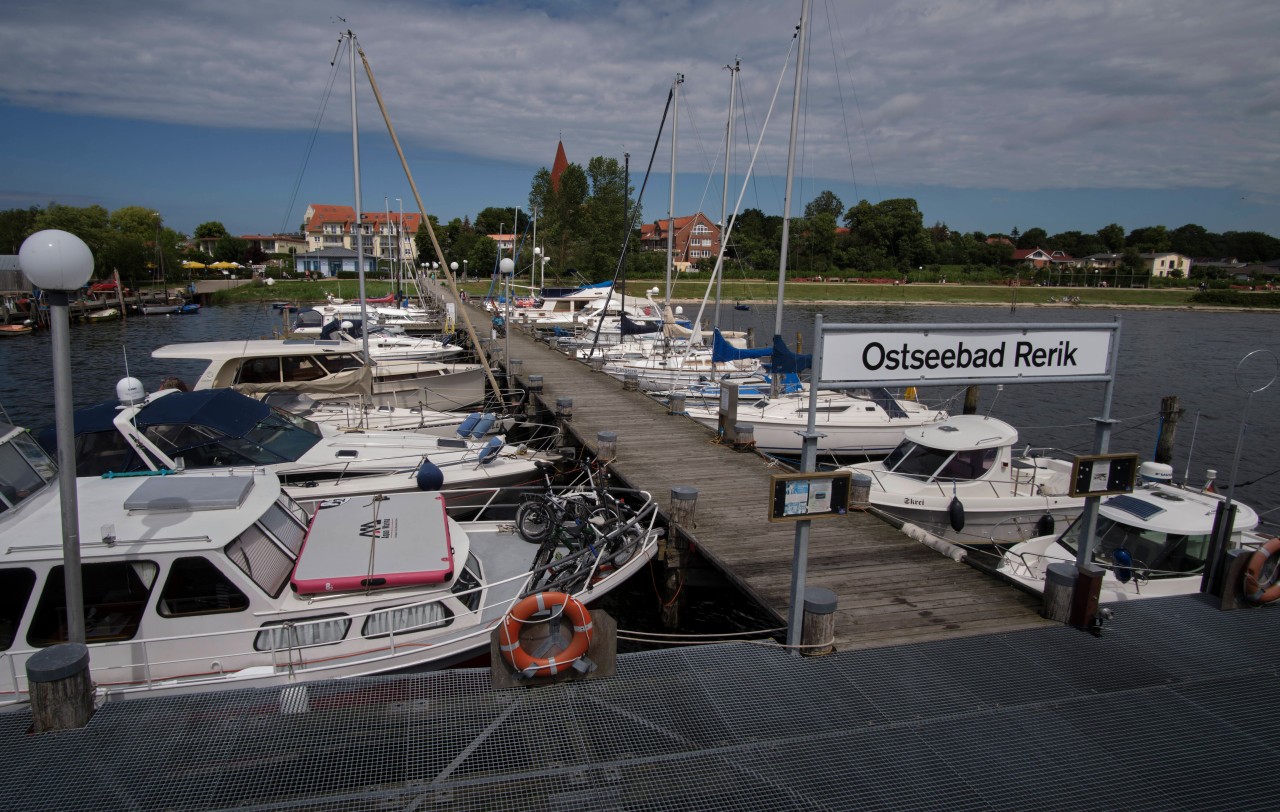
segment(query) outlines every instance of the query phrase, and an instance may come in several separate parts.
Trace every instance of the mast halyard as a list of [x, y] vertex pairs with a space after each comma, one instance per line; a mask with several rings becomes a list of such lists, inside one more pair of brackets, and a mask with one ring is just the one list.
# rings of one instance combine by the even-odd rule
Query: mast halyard
[[[736, 58], [734, 64], [723, 66], [731, 72], [731, 84], [729, 105], [726, 129], [724, 173], [722, 195], [722, 214], [719, 225], [721, 242], [722, 246], [727, 238], [726, 229], [728, 222], [727, 196], [730, 171], [730, 157], [732, 148], [733, 118], [737, 80], [740, 69], [740, 59]], [[717, 329], [720, 325], [720, 310], [723, 272], [717, 275], [716, 301], [714, 311], [714, 323]]]
[[801, 108], [801, 96], [804, 66], [808, 34], [806, 23], [809, 17], [810, 0], [803, 0], [800, 23], [797, 27], [798, 45], [790, 136], [788, 152], [783, 216], [777, 300], [774, 337], [781, 337], [786, 274], [789, 250], [789, 238], [796, 144], [798, 137], [798, 126]]

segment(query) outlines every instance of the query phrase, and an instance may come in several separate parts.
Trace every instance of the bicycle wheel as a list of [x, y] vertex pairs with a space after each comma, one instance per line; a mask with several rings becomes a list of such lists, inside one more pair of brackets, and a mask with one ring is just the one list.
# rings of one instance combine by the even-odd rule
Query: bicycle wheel
[[548, 539], [552, 534], [556, 524], [555, 512], [547, 502], [541, 499], [534, 499], [523, 503], [518, 507], [515, 519], [517, 532], [521, 538], [530, 543], [540, 543]]

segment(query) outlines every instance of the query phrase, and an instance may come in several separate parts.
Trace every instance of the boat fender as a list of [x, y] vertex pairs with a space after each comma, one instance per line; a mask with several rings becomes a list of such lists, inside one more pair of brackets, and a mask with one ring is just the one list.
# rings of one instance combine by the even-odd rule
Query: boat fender
[[484, 413], [473, 427], [471, 433], [471, 437], [475, 439], [479, 439], [489, 432], [496, 420], [496, 415], [493, 413]]
[[1115, 577], [1122, 583], [1128, 583], [1131, 579], [1133, 575], [1132, 565], [1133, 561], [1132, 556], [1125, 548], [1119, 548], [1113, 552], [1112, 558], [1116, 566], [1114, 573]]
[[950, 525], [953, 530], [957, 532], [962, 531], [965, 525], [965, 515], [963, 505], [958, 497], [953, 497], [948, 507], [948, 516]]
[[425, 491], [439, 491], [444, 483], [444, 475], [441, 469], [429, 460], [424, 458], [416, 473], [416, 482], [419, 489]]
[[503, 438], [494, 436], [488, 443], [479, 453], [478, 462], [482, 464], [488, 463], [495, 459], [498, 453], [504, 444]]
[[1051, 513], [1046, 512], [1037, 520], [1036, 527], [1036, 537], [1053, 535], [1055, 531], [1055, 520]]
[[482, 415], [478, 412], [473, 412], [466, 417], [456, 430], [458, 436], [465, 438], [469, 437], [476, 424], [480, 422]]
[[1280, 537], [1275, 537], [1270, 539], [1252, 555], [1247, 566], [1245, 576], [1245, 598], [1250, 602], [1256, 604], [1269, 604], [1280, 598], [1280, 566], [1273, 564], [1269, 569], [1269, 574], [1264, 577], [1263, 572], [1272, 556], [1280, 551]]
[[[516, 603], [503, 619], [499, 639], [501, 653], [505, 661], [523, 678], [552, 676], [562, 672], [584, 657], [589, 649], [593, 632], [593, 626], [590, 614], [582, 603], [568, 594], [559, 592], [542, 592], [527, 596]], [[572, 636], [565, 649], [545, 657], [535, 657], [523, 648], [520, 641], [521, 626], [533, 621], [534, 615], [550, 612], [549, 622], [558, 623], [562, 616], [572, 624]]]

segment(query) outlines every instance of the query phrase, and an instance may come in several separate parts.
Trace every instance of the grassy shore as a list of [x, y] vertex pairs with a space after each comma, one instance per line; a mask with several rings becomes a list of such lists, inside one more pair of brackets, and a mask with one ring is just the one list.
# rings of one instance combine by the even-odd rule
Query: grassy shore
[[[1077, 306], [1123, 306], [1184, 308], [1195, 307], [1190, 301], [1193, 291], [1182, 289], [1134, 289], [1025, 287], [1015, 288], [993, 285], [933, 284], [916, 283], [899, 285], [843, 283], [788, 282], [786, 289], [786, 301], [798, 303], [845, 302], [967, 305], [972, 304], [1008, 305], [1016, 300], [1020, 304], [1052, 304], [1051, 300], [1078, 296]], [[327, 280], [315, 282], [277, 280], [272, 287], [257, 283], [215, 293], [214, 303], [285, 301], [305, 305], [324, 302], [326, 293], [352, 300], [356, 298], [356, 282], [349, 280]], [[722, 301], [750, 303], [770, 303], [777, 299], [777, 283], [762, 280], [725, 282], [721, 293]], [[672, 297], [684, 301], [701, 299], [707, 289], [705, 280], [675, 282]], [[366, 296], [379, 297], [391, 292], [391, 283], [371, 280], [366, 283]], [[487, 282], [470, 282], [463, 287], [471, 296], [484, 296], [490, 289]], [[654, 285], [652, 279], [629, 283], [629, 290], [639, 292]]]

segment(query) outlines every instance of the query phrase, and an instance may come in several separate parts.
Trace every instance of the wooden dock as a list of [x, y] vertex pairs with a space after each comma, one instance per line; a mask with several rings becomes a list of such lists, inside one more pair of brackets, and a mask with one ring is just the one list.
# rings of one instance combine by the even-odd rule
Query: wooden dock
[[[543, 392], [535, 397], [551, 412], [559, 398], [572, 399], [572, 417], [567, 427], [579, 443], [594, 453], [600, 431], [618, 433], [616, 459], [609, 467], [629, 487], [649, 491], [665, 511], [669, 509], [671, 488], [693, 485], [698, 491], [693, 526], [682, 528], [696, 551], [785, 624], [789, 609], [795, 524], [767, 521], [771, 475], [782, 472], [763, 456], [719, 444], [713, 432], [685, 417], [669, 414], [665, 405], [642, 392], [625, 390], [622, 383], [514, 328], [508, 339], [498, 339], [495, 350], [509, 342], [509, 357], [520, 361], [514, 375], [522, 386], [534, 374], [543, 376]], [[867, 512], [853, 511], [848, 516], [811, 521], [806, 585], [829, 588], [839, 599], [834, 626], [838, 651], [1039, 627], [1050, 623], [1039, 616], [1040, 600], [984, 573], [938, 554]], [[473, 322], [488, 332], [488, 315], [472, 308]]]

